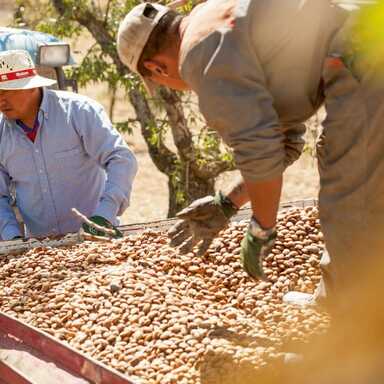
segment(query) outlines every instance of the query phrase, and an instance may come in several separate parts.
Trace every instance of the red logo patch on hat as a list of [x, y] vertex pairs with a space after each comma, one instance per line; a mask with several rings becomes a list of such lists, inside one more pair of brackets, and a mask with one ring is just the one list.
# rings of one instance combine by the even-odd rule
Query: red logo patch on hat
[[27, 70], [16, 71], [3, 74], [0, 75], [0, 82], [2, 82], [20, 79], [25, 78], [32, 77], [36, 75], [36, 70], [34, 69], [25, 69]]

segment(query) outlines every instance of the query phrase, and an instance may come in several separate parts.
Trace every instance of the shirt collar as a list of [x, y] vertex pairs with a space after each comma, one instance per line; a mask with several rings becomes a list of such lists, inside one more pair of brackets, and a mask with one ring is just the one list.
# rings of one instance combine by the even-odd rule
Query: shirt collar
[[42, 98], [39, 110], [43, 112], [45, 118], [47, 119], [48, 117], [48, 107], [49, 91], [43, 87], [41, 89], [42, 94]]

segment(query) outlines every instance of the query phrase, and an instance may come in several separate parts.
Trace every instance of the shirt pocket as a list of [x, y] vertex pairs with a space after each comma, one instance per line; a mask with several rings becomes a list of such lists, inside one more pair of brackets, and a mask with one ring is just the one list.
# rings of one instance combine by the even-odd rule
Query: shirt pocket
[[82, 172], [84, 165], [86, 162], [86, 154], [81, 146], [77, 146], [66, 150], [59, 151], [54, 153], [54, 165], [52, 165], [56, 170], [60, 171], [61, 177], [66, 179], [68, 175], [75, 176]]
[[81, 147], [76, 147], [71, 149], [58, 152], [57, 151], [54, 155], [56, 159], [68, 159], [76, 157], [79, 157], [82, 153], [83, 152]]

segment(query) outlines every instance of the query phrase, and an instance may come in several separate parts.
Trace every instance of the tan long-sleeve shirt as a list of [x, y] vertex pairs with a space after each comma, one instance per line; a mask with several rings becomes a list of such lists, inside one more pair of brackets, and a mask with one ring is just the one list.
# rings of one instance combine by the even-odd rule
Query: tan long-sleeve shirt
[[304, 121], [314, 114], [323, 102], [321, 75], [323, 64], [330, 42], [347, 17], [347, 12], [325, 0], [210, 0], [195, 8], [188, 17], [186, 27], [182, 32], [182, 40], [180, 56], [180, 69], [182, 77], [198, 95], [200, 108], [209, 125], [218, 131], [229, 146], [233, 149], [236, 163], [244, 178], [251, 180], [265, 180], [281, 175], [286, 167], [300, 156], [303, 146]]

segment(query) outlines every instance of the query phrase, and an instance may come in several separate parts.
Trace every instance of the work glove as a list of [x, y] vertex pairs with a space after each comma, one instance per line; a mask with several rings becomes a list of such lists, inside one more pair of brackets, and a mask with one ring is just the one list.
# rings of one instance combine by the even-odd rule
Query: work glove
[[115, 238], [119, 238], [123, 237], [123, 234], [105, 218], [100, 216], [93, 216], [88, 219], [93, 222], [99, 226], [114, 230], [115, 234], [113, 235], [97, 229], [90, 225], [86, 223], [83, 223], [82, 226], [83, 230], [87, 233], [93, 236], [103, 237], [110, 238], [110, 237]]
[[192, 251], [194, 246], [201, 242], [198, 248], [197, 255], [201, 256], [206, 252], [213, 240], [221, 230], [225, 229], [228, 225], [230, 218], [237, 212], [238, 208], [226, 197], [220, 191], [214, 196], [207, 196], [195, 201], [186, 208], [179, 212], [176, 216], [181, 219], [167, 232], [170, 239], [170, 245], [173, 247], [179, 247], [179, 252], [185, 254]]
[[266, 281], [268, 280], [263, 270], [263, 260], [270, 252], [273, 247], [277, 235], [275, 227], [268, 229], [263, 229], [259, 224], [255, 218], [252, 218], [246, 233], [241, 244], [240, 261], [245, 271], [251, 276], [256, 279], [260, 279]]

